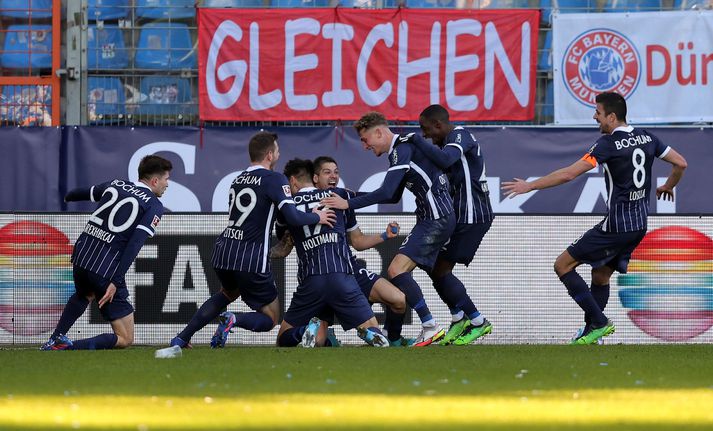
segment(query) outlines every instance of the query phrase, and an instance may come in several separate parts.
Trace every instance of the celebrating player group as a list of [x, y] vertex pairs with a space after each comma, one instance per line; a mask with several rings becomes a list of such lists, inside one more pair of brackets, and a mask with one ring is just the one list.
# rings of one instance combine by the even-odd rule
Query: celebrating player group
[[[380, 188], [365, 194], [337, 187], [340, 178], [337, 162], [327, 155], [311, 160], [288, 160], [283, 173], [274, 172], [280, 153], [277, 134], [261, 131], [249, 140], [250, 166], [234, 179], [230, 187], [228, 224], [215, 242], [211, 263], [223, 287], [204, 302], [183, 330], [168, 343], [176, 349], [190, 347], [191, 336], [217, 318], [219, 323], [210, 346], [223, 347], [234, 328], [266, 333], [279, 324], [277, 346], [332, 347], [341, 345], [330, 327], [336, 318], [344, 330], [354, 329], [366, 344], [377, 347], [445, 345], [467, 345], [491, 333], [493, 325], [479, 312], [463, 283], [452, 272], [456, 264], [469, 265], [494, 220], [486, 179], [484, 157], [478, 142], [470, 132], [451, 123], [446, 108], [433, 104], [422, 111], [419, 122], [422, 133], [394, 134], [382, 113], [367, 113], [353, 124], [365, 149], [388, 159], [388, 169]], [[605, 172], [608, 211], [603, 220], [571, 244], [556, 260], [553, 269], [584, 314], [584, 323], [571, 344], [595, 344], [615, 330], [614, 323], [603, 314], [609, 297], [609, 280], [614, 271], [625, 273], [631, 254], [646, 233], [653, 160], [657, 157], [673, 165], [667, 181], [656, 189], [657, 198], [674, 200], [674, 189], [687, 166], [685, 158], [647, 131], [626, 124], [626, 101], [617, 93], [602, 93], [596, 97], [595, 119], [602, 135], [579, 161], [531, 182], [516, 179], [501, 186], [509, 197], [566, 183], [601, 164]], [[159, 200], [167, 186], [171, 163], [157, 156], [148, 156], [139, 164], [139, 182], [117, 179], [92, 187], [70, 191], [65, 200], [93, 200], [99, 204], [77, 241], [72, 258], [76, 291], [67, 303], [56, 328], [42, 350], [124, 348], [133, 343], [133, 315], [124, 276], [146, 239], [154, 233], [164, 210]], [[360, 229], [353, 211], [374, 204], [399, 202], [405, 187], [416, 197], [416, 222], [387, 268], [386, 278], [372, 272], [350, 250], [365, 250], [397, 236], [399, 223], [389, 223], [381, 235], [365, 235]], [[280, 323], [278, 293], [269, 261], [285, 257], [295, 248], [298, 260], [298, 286]], [[113, 333], [73, 342], [65, 335], [93, 299], [97, 299], [103, 317], [112, 324]], [[441, 300], [449, 307], [452, 317], [448, 328], [434, 319], [420, 287], [411, 274], [416, 267], [426, 272]], [[422, 329], [415, 339], [401, 336], [407, 306], [417, 313]], [[592, 266], [591, 287], [575, 270], [582, 262]], [[372, 310], [372, 303], [382, 303], [387, 318], [380, 328]], [[252, 312], [224, 311], [239, 297]], [[279, 241], [269, 244], [274, 231]]]

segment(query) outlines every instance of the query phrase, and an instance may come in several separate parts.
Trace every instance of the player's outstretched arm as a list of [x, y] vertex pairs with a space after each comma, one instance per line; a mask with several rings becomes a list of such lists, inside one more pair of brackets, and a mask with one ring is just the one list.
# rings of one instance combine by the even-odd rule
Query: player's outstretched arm
[[378, 235], [366, 235], [358, 228], [355, 229], [349, 232], [349, 239], [352, 246], [358, 251], [362, 251], [373, 247], [389, 239], [396, 237], [398, 234], [400, 227], [398, 223], [392, 220], [387, 226], [386, 231]]
[[667, 154], [661, 159], [673, 165], [672, 166], [672, 171], [664, 184], [656, 189], [656, 193], [657, 199], [661, 199], [673, 201], [674, 199], [674, 192], [673, 190], [683, 176], [684, 171], [687, 167], [687, 162], [681, 154], [670, 148]]
[[98, 186], [94, 186], [87, 188], [84, 187], [76, 188], [70, 191], [65, 195], [64, 200], [65, 202], [84, 201], [99, 201], [103, 192], [105, 188], [102, 184]]
[[447, 145], [442, 149], [439, 148], [420, 137], [416, 135], [414, 136], [412, 141], [415, 146], [421, 151], [437, 166], [441, 169], [447, 169], [457, 161], [460, 159], [462, 152], [456, 145]]
[[509, 198], [535, 190], [539, 190], [560, 185], [571, 181], [580, 175], [592, 169], [593, 166], [588, 162], [581, 159], [569, 166], [552, 172], [545, 176], [531, 182], [526, 181], [522, 179], [516, 178], [510, 182], [503, 182], [501, 188]]
[[311, 213], [305, 213], [300, 211], [291, 203], [285, 203], [280, 208], [280, 212], [288, 224], [294, 226], [299, 226], [319, 224], [324, 224], [332, 227], [336, 220], [336, 216], [332, 210], [315, 210]]
[[357, 196], [348, 200], [348, 201], [333, 193], [329, 197], [322, 199], [321, 203], [326, 206], [331, 208], [346, 209], [356, 209], [379, 203], [389, 203], [394, 201], [394, 199], [399, 197], [399, 192], [402, 190], [401, 183], [406, 174], [407, 168], [393, 169], [388, 171], [382, 184], [378, 189], [366, 194]]

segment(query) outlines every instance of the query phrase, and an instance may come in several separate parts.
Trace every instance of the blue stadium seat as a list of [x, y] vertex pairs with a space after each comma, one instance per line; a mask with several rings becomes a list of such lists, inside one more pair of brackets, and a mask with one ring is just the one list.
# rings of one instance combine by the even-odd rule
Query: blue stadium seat
[[24, 25], [12, 25], [7, 28], [3, 51], [0, 54], [0, 63], [4, 68], [22, 69], [35, 68], [39, 69], [52, 67], [52, 37], [51, 26], [47, 25], [33, 25], [30, 33], [30, 26]]
[[673, 4], [673, 9], [690, 10], [688, 9], [696, 10], [709, 9], [713, 8], [713, 1], [709, 0], [675, 0]]
[[537, 67], [537, 71], [552, 71], [552, 30], [550, 30], [546, 33], [542, 49], [539, 56]]
[[545, 91], [545, 95], [543, 104], [541, 112], [541, 116], [545, 119], [549, 121], [553, 121], [554, 113], [554, 88], [552, 80], [548, 80]]
[[186, 24], [178, 23], [148, 23], [141, 28], [135, 56], [135, 63], [137, 68], [152, 69], [169, 69], [196, 68], [196, 57], [189, 28]]
[[87, 86], [88, 92], [88, 102], [89, 120], [93, 123], [98, 123], [110, 121], [126, 113], [124, 88], [120, 80], [115, 77], [103, 77], [93, 76], [88, 78], [88, 82]]
[[7, 86], [3, 86], [0, 96], [0, 121], [14, 123], [14, 124], [35, 125], [35, 122], [41, 120], [41, 111], [46, 110], [47, 114], [51, 116], [52, 103], [50, 86], [27, 85], [11, 85]]
[[130, 5], [129, 0], [88, 0], [88, 10], [87, 14], [90, 21], [103, 20], [112, 20], [125, 18], [129, 16]]
[[136, 0], [136, 17], [156, 19], [180, 19], [193, 18], [195, 15], [195, 0]]
[[328, 0], [271, 0], [270, 4], [272, 7], [283, 8], [290, 8], [313, 7], [327, 7], [329, 4]]
[[632, 12], [655, 11], [660, 11], [662, 7], [662, 0], [607, 0], [603, 10], [605, 12]]
[[585, 13], [597, 11], [597, 0], [542, 0], [540, 4], [542, 12], [542, 21], [550, 25], [552, 24], [552, 13], [556, 10], [560, 13]]
[[115, 25], [105, 25], [100, 30], [94, 25], [89, 25], [88, 30], [88, 50], [87, 55], [89, 69], [122, 69], [128, 67], [129, 61], [127, 51], [124, 44], [124, 38], [121, 30]]
[[204, 0], [203, 7], [224, 8], [242, 8], [261, 7], [265, 6], [263, 0]]
[[192, 115], [196, 114], [197, 110], [192, 98], [191, 87], [188, 79], [170, 76], [149, 76], [143, 78], [140, 85], [140, 92], [148, 97], [140, 104], [137, 113], [145, 115]]
[[0, 15], [8, 17], [19, 18], [25, 18], [29, 17], [36, 18], [48, 18], [52, 16], [52, 0], [0, 0]]

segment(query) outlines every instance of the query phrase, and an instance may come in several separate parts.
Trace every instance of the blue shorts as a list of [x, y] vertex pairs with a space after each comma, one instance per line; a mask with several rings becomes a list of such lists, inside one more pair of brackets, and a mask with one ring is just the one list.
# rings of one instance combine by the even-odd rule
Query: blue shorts
[[455, 215], [453, 213], [435, 220], [418, 220], [416, 224], [404, 241], [400, 247], [398, 253], [407, 256], [412, 260], [421, 268], [427, 271], [432, 269], [442, 248], [451, 236], [456, 226]]
[[368, 300], [372, 289], [377, 280], [383, 277], [367, 269], [364, 261], [360, 259], [352, 258], [351, 261], [354, 272], [354, 276], [362, 292], [367, 299]]
[[307, 325], [312, 316], [326, 317], [327, 310], [332, 310], [338, 319], [343, 329], [348, 330], [356, 327], [374, 316], [373, 312], [367, 300], [362, 293], [353, 275], [344, 273], [333, 273], [322, 275], [312, 275], [307, 277], [294, 293], [289, 307], [284, 316], [284, 321], [295, 327]]
[[272, 273], [257, 273], [214, 268], [223, 287], [226, 291], [231, 293], [238, 292], [242, 301], [252, 309], [258, 311], [265, 306], [273, 302], [278, 297], [278, 292], [273, 278]]
[[[73, 265], [73, 275], [76, 292], [81, 296], [87, 297], [93, 294], [97, 301], [104, 295], [111, 281], [81, 267]], [[109, 322], [120, 319], [133, 313], [134, 309], [129, 300], [129, 293], [125, 282], [115, 284], [116, 292], [111, 302], [107, 303], [102, 307], [98, 309], [104, 319]]]
[[572, 257], [579, 262], [590, 264], [594, 268], [598, 268], [606, 265], [616, 271], [622, 273], [626, 273], [631, 254], [644, 237], [646, 233], [645, 230], [621, 233], [617, 232], [606, 232], [602, 230], [600, 224], [587, 231], [577, 240], [570, 245], [567, 250]]
[[484, 223], [470, 224], [457, 224], [453, 234], [441, 251], [438, 258], [453, 263], [459, 263], [468, 266], [471, 262], [482, 241], [483, 238], [492, 225], [492, 220]]

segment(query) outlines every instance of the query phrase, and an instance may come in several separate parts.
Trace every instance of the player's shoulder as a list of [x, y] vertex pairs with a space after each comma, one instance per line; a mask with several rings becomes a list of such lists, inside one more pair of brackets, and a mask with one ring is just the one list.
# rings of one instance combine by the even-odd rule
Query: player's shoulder
[[357, 194], [356, 193], [348, 189], [337, 187], [333, 187], [327, 190], [336, 194], [345, 199], [348, 199], [353, 197]]
[[471, 145], [477, 143], [477, 141], [475, 137], [472, 133], [461, 126], [457, 126], [452, 130], [450, 131], [446, 139], [448, 143], [452, 143], [457, 144], [462, 146]]

